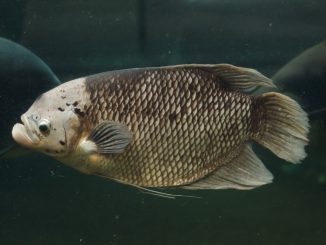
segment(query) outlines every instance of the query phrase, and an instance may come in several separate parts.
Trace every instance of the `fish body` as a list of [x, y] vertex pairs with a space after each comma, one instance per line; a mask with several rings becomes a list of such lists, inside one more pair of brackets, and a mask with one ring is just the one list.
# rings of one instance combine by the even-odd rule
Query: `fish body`
[[225, 64], [218, 65], [186, 65], [152, 68], [132, 69], [108, 72], [74, 80], [61, 85], [40, 96], [22, 117], [23, 124], [16, 124], [13, 129], [13, 137], [19, 143], [29, 148], [43, 152], [76, 169], [85, 173], [98, 175], [136, 186], [149, 187], [160, 187], [181, 186], [194, 189], [218, 189], [225, 188], [250, 189], [271, 182], [272, 175], [251, 149], [251, 142], [255, 141], [270, 149], [280, 157], [294, 163], [300, 162], [305, 156], [304, 147], [307, 143], [308, 123], [306, 114], [295, 101], [286, 96], [276, 93], [268, 93], [257, 96], [251, 96], [249, 92], [260, 86], [274, 86], [272, 81], [253, 69], [243, 68]]

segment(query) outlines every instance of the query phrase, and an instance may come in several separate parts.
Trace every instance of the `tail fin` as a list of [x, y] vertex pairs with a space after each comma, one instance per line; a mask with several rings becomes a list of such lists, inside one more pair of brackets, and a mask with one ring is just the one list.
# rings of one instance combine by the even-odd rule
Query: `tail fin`
[[306, 157], [306, 153], [304, 148], [308, 143], [307, 135], [309, 131], [309, 126], [308, 117], [306, 113], [297, 102], [287, 96], [273, 92], [269, 92], [261, 95], [258, 99], [265, 118], [265, 123], [261, 129], [260, 136], [256, 140], [265, 147], [269, 149], [279, 157], [293, 163], [298, 163]]

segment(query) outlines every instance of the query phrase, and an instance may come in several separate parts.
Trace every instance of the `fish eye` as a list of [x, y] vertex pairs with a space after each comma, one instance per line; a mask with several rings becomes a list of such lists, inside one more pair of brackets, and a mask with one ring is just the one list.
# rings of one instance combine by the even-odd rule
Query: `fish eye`
[[50, 129], [50, 122], [47, 120], [44, 119], [40, 121], [38, 126], [40, 131], [43, 133], [47, 133]]

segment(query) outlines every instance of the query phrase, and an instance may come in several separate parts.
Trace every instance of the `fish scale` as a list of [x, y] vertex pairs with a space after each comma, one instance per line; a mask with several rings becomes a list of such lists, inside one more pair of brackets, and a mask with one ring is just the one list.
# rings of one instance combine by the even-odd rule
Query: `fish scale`
[[[230, 158], [230, 152], [237, 152], [240, 145], [249, 138], [250, 106], [252, 98], [233, 91], [225, 91], [219, 83], [218, 78], [202, 71], [187, 69], [176, 70], [172, 69], [152, 71], [135, 70], [126, 74], [116, 72], [88, 78], [86, 82], [86, 90], [90, 93], [91, 104], [87, 112], [92, 127], [103, 121], [113, 121], [117, 120], [127, 125], [135, 136], [133, 143], [129, 146], [127, 151], [117, 156], [113, 156], [114, 165], [106, 164], [106, 176], [137, 185], [148, 186], [169, 186], [189, 183], [204, 176], [214, 168], [221, 166]], [[248, 105], [244, 110], [236, 104]], [[235, 117], [240, 120], [230, 120]], [[103, 95], [99, 96], [99, 90]], [[120, 88], [116, 89], [118, 83]]]

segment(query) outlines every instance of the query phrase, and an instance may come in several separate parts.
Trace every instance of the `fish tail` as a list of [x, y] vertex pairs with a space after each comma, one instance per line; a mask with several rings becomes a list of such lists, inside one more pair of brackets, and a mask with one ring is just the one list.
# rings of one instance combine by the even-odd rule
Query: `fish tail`
[[307, 113], [302, 109], [298, 103], [289, 97], [275, 92], [271, 92], [263, 94], [256, 99], [256, 106], [254, 116], [258, 125], [258, 130], [253, 138], [259, 143], [270, 150], [279, 157], [292, 163], [299, 163], [307, 156], [304, 148], [308, 143], [309, 141], [307, 137], [309, 130], [309, 125]]

